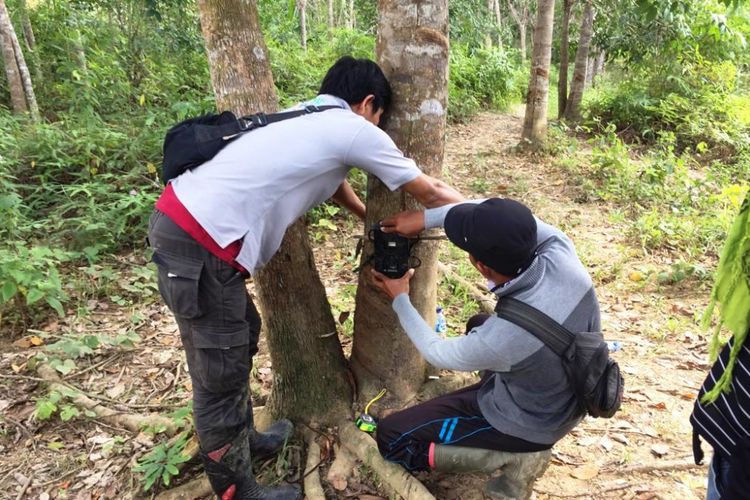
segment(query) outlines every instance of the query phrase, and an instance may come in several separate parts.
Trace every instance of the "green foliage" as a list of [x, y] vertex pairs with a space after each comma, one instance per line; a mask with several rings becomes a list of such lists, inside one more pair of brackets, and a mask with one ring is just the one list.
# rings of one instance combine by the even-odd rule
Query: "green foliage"
[[149, 491], [160, 478], [163, 485], [167, 486], [170, 484], [172, 476], [177, 476], [179, 472], [177, 465], [188, 461], [191, 458], [187, 455], [182, 454], [188, 439], [188, 433], [183, 433], [173, 444], [163, 443], [157, 446], [149, 453], [138, 460], [138, 465], [131, 470], [142, 474], [143, 491]]
[[521, 100], [527, 84], [527, 77], [517, 63], [515, 58], [510, 52], [495, 48], [478, 48], [471, 50], [463, 45], [452, 45], [450, 55], [449, 103], [448, 107], [449, 117], [452, 121], [464, 121], [482, 109], [501, 110], [507, 108], [510, 104]]
[[639, 157], [615, 133], [615, 126], [610, 124], [602, 128], [605, 132], [591, 140], [592, 146], [590, 165], [580, 161], [560, 162], [565, 167], [578, 170], [582, 186], [590, 195], [624, 205], [630, 213], [631, 235], [646, 250], [670, 249], [678, 251], [687, 257], [696, 257], [707, 253], [717, 253], [725, 237], [729, 225], [747, 189], [746, 176], [737, 179], [735, 168], [747, 172], [747, 165], [734, 167], [716, 161], [704, 169], [687, 151], [676, 154], [673, 134], [663, 134], [656, 148]]

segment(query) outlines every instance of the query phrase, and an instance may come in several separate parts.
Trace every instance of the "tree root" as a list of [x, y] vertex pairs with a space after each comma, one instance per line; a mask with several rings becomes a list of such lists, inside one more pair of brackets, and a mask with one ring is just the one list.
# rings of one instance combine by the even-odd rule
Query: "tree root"
[[316, 436], [314, 432], [308, 430], [305, 434], [305, 439], [307, 443], [307, 457], [306, 464], [303, 476], [304, 482], [304, 493], [307, 500], [325, 500], [325, 494], [321, 482], [318, 468], [321, 462], [320, 455], [320, 448], [315, 439]]
[[370, 436], [356, 428], [351, 421], [342, 421], [339, 425], [339, 434], [341, 443], [363, 462], [373, 470], [389, 487], [406, 500], [435, 500], [434, 496], [427, 490], [425, 486], [399, 466], [384, 460], [381, 456], [374, 441]]
[[482, 312], [489, 314], [494, 314], [496, 299], [489, 297], [486, 292], [485, 292], [475, 284], [464, 278], [459, 275], [442, 263], [438, 263], [438, 269], [443, 275], [446, 278], [456, 282], [477, 302]]
[[145, 427], [163, 427], [167, 435], [172, 436], [179, 430], [176, 424], [172, 419], [158, 415], [126, 414], [108, 408], [95, 401], [79, 389], [61, 380], [54, 369], [48, 365], [40, 365], [36, 370], [49, 385], [49, 389], [68, 395], [77, 406], [93, 412], [99, 418], [107, 423], [125, 428], [134, 432], [139, 432]]
[[156, 496], [154, 500], [192, 500], [206, 496], [213, 495], [213, 491], [206, 475], [202, 474], [197, 478], [192, 480], [180, 486], [163, 492]]

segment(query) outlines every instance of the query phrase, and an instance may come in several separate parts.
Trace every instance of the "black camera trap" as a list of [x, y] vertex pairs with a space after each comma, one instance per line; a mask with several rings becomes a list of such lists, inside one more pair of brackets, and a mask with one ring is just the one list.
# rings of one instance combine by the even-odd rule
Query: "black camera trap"
[[377, 223], [368, 234], [369, 238], [374, 244], [374, 253], [371, 258], [374, 269], [388, 277], [394, 279], [402, 277], [410, 268], [419, 266], [410, 265], [412, 247], [416, 241], [396, 234], [383, 232]]

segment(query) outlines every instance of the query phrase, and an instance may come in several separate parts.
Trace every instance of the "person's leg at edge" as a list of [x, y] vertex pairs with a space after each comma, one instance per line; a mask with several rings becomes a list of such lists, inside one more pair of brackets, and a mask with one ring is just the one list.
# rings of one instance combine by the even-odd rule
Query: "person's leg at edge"
[[162, 297], [175, 315], [186, 354], [193, 390], [193, 409], [195, 425], [201, 447], [201, 457], [213, 489], [222, 500], [281, 499], [299, 499], [299, 488], [291, 485], [266, 489], [256, 483], [252, 470], [250, 444], [253, 438], [247, 417], [251, 410], [247, 395], [247, 383], [253, 354], [257, 352], [260, 318], [247, 294], [242, 276], [230, 266], [208, 252], [164, 215], [157, 212], [152, 217], [149, 234], [159, 272], [159, 286]]

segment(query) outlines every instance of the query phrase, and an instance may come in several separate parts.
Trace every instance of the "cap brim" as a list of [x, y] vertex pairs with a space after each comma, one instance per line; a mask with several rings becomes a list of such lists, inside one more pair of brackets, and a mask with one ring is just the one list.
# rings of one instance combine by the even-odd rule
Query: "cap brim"
[[479, 205], [472, 203], [462, 203], [451, 208], [446, 215], [444, 222], [444, 230], [448, 238], [453, 244], [468, 252], [466, 237], [473, 223], [474, 212]]

